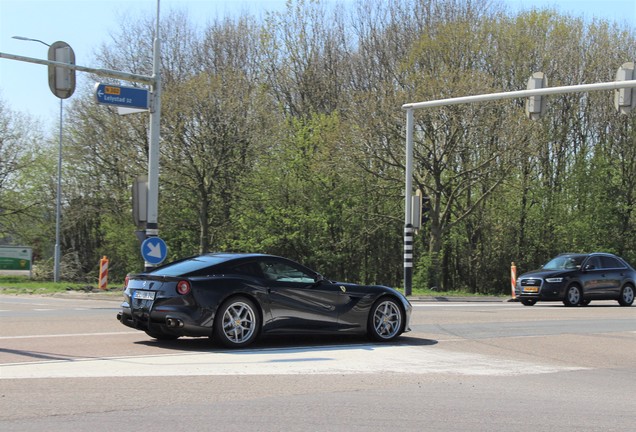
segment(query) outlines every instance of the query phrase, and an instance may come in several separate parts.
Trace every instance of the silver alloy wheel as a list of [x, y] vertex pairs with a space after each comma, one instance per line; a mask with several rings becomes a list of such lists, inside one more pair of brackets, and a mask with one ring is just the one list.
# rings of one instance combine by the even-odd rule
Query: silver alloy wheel
[[397, 335], [401, 328], [402, 322], [402, 312], [398, 305], [393, 300], [385, 300], [377, 305], [374, 310], [373, 321], [373, 328], [378, 338], [387, 340], [391, 339]]
[[578, 305], [581, 301], [581, 293], [580, 289], [576, 286], [572, 286], [568, 288], [567, 293], [567, 304], [574, 306], [574, 305]]
[[621, 295], [622, 297], [622, 304], [629, 305], [627, 304], [631, 305], [633, 303], [634, 299], [634, 292], [633, 288], [629, 285], [628, 285], [623, 288], [623, 290]]
[[258, 320], [255, 312], [250, 304], [242, 301], [238, 301], [229, 305], [223, 312], [222, 322], [223, 332], [228, 341], [234, 344], [240, 344], [249, 341], [253, 336], [257, 329], [257, 325]]

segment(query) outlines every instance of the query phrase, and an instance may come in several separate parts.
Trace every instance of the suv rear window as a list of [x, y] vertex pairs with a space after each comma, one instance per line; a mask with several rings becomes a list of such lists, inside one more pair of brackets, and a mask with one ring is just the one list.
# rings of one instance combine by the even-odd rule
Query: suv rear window
[[613, 257], [603, 256], [601, 256], [601, 262], [602, 268], [609, 269], [615, 269], [624, 268], [625, 266], [617, 259]]

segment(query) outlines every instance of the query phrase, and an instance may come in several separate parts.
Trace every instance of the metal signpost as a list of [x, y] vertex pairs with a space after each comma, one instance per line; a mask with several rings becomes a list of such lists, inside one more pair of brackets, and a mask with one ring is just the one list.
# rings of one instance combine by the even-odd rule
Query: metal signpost
[[[54, 48], [54, 57], [44, 60], [0, 52], [0, 58], [45, 65], [49, 66], [49, 70], [55, 70], [58, 75], [58, 79], [54, 78], [54, 82], [59, 81], [59, 71], [79, 71], [91, 73], [105, 77], [147, 84], [151, 86], [151, 94], [149, 95], [147, 90], [131, 87], [103, 84], [97, 84], [95, 97], [99, 103], [118, 106], [127, 108], [146, 109], [150, 111], [148, 174], [147, 211], [145, 237], [155, 237], [159, 235], [158, 224], [158, 191], [160, 126], [161, 104], [160, 41], [159, 32], [160, 0], [157, 0], [157, 12], [155, 38], [153, 42], [153, 75], [149, 76], [105, 69], [84, 67], [68, 60], [64, 61], [58, 61], [68, 45], [59, 45]], [[146, 261], [146, 270], [153, 266], [152, 262]], [[60, 97], [64, 95], [58, 95], [55, 89], [54, 93]]]

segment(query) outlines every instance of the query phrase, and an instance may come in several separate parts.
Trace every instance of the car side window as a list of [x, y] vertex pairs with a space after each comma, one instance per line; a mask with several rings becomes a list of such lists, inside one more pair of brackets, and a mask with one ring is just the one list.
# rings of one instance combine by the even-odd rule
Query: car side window
[[595, 256], [591, 256], [587, 261], [585, 265], [585, 269], [590, 270], [600, 269], [601, 267], [601, 263], [599, 257]]
[[313, 283], [314, 281], [314, 276], [303, 271], [303, 270], [283, 262], [271, 260], [272, 261], [262, 261], [258, 263], [266, 279], [282, 282]]
[[245, 263], [242, 263], [235, 266], [230, 269], [231, 272], [254, 277], [263, 278], [263, 274], [261, 268], [257, 262], [249, 262]]
[[601, 259], [601, 264], [602, 268], [607, 269], [617, 269], [622, 268], [625, 266], [620, 263], [620, 261], [613, 257], [602, 256]]

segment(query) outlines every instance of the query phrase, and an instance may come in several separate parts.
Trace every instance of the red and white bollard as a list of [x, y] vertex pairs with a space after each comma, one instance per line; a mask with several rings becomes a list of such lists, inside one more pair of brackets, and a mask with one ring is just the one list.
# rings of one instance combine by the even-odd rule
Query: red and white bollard
[[514, 262], [512, 262], [511, 265], [511, 289], [512, 299], [516, 298], [515, 290], [516, 284], [516, 266]]
[[105, 290], [107, 289], [108, 277], [108, 265], [109, 261], [107, 257], [103, 255], [103, 257], [100, 261], [99, 282], [98, 286], [100, 290]]

